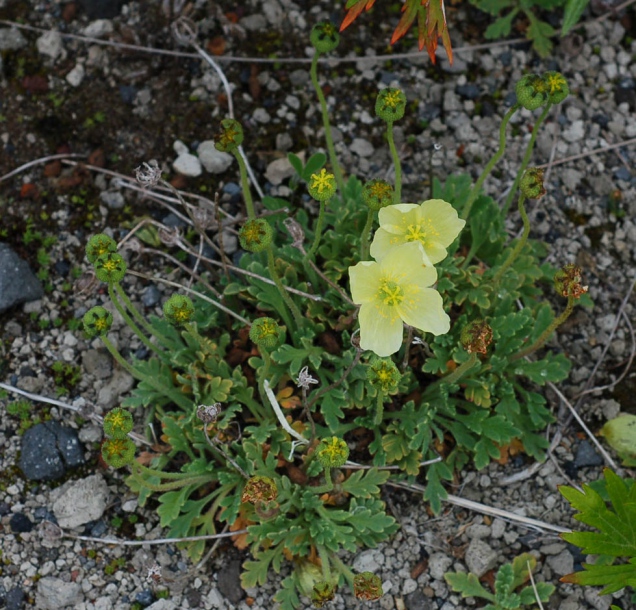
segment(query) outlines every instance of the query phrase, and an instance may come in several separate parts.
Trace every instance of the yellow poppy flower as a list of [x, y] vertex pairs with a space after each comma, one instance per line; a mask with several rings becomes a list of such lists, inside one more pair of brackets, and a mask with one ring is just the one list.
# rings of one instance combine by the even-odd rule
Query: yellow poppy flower
[[455, 239], [464, 226], [466, 221], [460, 219], [453, 206], [440, 198], [424, 201], [421, 205], [405, 203], [391, 205], [381, 209], [378, 216], [380, 227], [376, 232], [370, 250], [371, 256], [377, 260], [381, 260], [394, 247], [411, 242], [419, 242], [422, 246], [425, 254], [433, 265], [446, 257], [447, 253], [446, 249]]
[[450, 328], [450, 319], [443, 309], [441, 294], [429, 287], [437, 281], [437, 272], [433, 266], [422, 264], [425, 257], [421, 243], [406, 243], [391, 249], [380, 262], [364, 261], [349, 268], [353, 303], [361, 305], [359, 313], [360, 335], [360, 348], [372, 351], [380, 357], [386, 357], [398, 351], [402, 343], [404, 323], [426, 332], [438, 335], [447, 333]]

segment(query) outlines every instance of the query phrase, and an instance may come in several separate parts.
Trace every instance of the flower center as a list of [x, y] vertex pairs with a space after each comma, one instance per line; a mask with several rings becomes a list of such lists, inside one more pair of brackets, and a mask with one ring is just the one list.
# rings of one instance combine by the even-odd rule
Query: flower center
[[430, 238], [439, 236], [439, 232], [433, 228], [431, 221], [421, 221], [423, 222], [408, 225], [406, 232], [405, 237], [408, 242], [419, 242], [425, 245]]
[[385, 305], [394, 306], [399, 305], [404, 299], [404, 291], [396, 282], [385, 280], [382, 284], [379, 290], [379, 298]]

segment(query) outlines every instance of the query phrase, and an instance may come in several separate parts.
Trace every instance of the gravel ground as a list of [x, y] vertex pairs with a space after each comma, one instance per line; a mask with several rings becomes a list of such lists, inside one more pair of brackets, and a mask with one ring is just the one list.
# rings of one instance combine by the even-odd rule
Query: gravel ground
[[[578, 309], [552, 343], [564, 349], [575, 364], [570, 379], [559, 388], [571, 400], [583, 390], [607, 347], [592, 384], [607, 387], [586, 394], [576, 405], [593, 432], [620, 410], [636, 413], [634, 368], [617, 383], [632, 352], [636, 299], [630, 292], [636, 277], [636, 147], [630, 145], [559, 162], [636, 137], [636, 31], [634, 11], [589, 25], [557, 44], [552, 58], [539, 60], [525, 43], [457, 53], [453, 67], [441, 56], [437, 68], [423, 55], [401, 60], [367, 59], [384, 53], [396, 16], [373, 20], [363, 17], [344, 35], [342, 55], [352, 61], [323, 66], [339, 154], [347, 171], [362, 177], [384, 177], [390, 158], [371, 108], [380, 83], [404, 88], [411, 113], [395, 132], [404, 163], [405, 200], [426, 198], [430, 178], [468, 170], [476, 177], [494, 150], [500, 118], [514, 101], [514, 84], [524, 71], [560, 70], [570, 79], [572, 95], [552, 113], [539, 135], [534, 162], [551, 162], [546, 197], [529, 210], [533, 236], [551, 243], [550, 262], [581, 264], [595, 309]], [[203, 61], [124, 50], [59, 35], [70, 33], [119, 42], [179, 50], [159, 5], [107, 3], [0, 2], [0, 16], [59, 33], [10, 29], [0, 22], [0, 139], [0, 176], [33, 159], [56, 153], [90, 155], [91, 164], [129, 176], [142, 161], [157, 158], [176, 184], [192, 192], [219, 192], [230, 211], [239, 200], [235, 169], [206, 145], [225, 104], [219, 76]], [[237, 582], [242, 555], [225, 541], [199, 570], [173, 545], [116, 547], [68, 538], [52, 542], [42, 538], [37, 524], [53, 516], [67, 533], [86, 536], [154, 539], [163, 536], [154, 511], [139, 507], [118, 473], [95, 466], [102, 428], [66, 409], [35, 402], [30, 416], [50, 420], [35, 453], [66, 438], [61, 478], [50, 484], [24, 476], [26, 435], [18, 435], [19, 420], [0, 407], [0, 603], [12, 608], [128, 609], [134, 600], [155, 610], [177, 608], [269, 608], [280, 578], [272, 575], [266, 587], [243, 592]], [[106, 296], [88, 282], [82, 246], [89, 234], [106, 229], [121, 239], [133, 218], [146, 214], [172, 223], [168, 210], [124, 187], [112, 175], [53, 163], [35, 166], [1, 182], [2, 238], [39, 275], [45, 294], [0, 313], [2, 331], [0, 380], [32, 393], [59, 398], [85, 415], [88, 406], [101, 415], [132, 387], [132, 378], [116, 367], [96, 342], [83, 339], [76, 320]], [[473, 607], [476, 603], [449, 592], [443, 572], [470, 569], [481, 576], [526, 550], [538, 559], [537, 579], [555, 583], [586, 559], [554, 534], [449, 504], [440, 516], [430, 516], [416, 493], [386, 488], [385, 499], [402, 528], [390, 542], [350, 558], [356, 568], [380, 573], [386, 594], [377, 604], [386, 609], [428, 610]], [[309, 82], [307, 62], [278, 64], [222, 63], [233, 90], [236, 114], [246, 126], [248, 155], [264, 190], [273, 195], [288, 195], [286, 151], [310, 154], [321, 144], [319, 114]], [[526, 479], [504, 485], [504, 480], [532, 466], [521, 457], [460, 474], [454, 495], [566, 528], [573, 526], [572, 513], [556, 489], [567, 476], [579, 483], [599, 478], [604, 463], [576, 423], [567, 423], [550, 459]], [[225, 54], [308, 58], [308, 30], [317, 20], [342, 14], [321, 4], [307, 8], [281, 0], [252, 0], [240, 9], [195, 2], [192, 14], [209, 49], [225, 43]], [[508, 152], [485, 189], [496, 198], [503, 198], [521, 158], [533, 118], [524, 111], [513, 118]], [[560, 584], [546, 608], [607, 610], [611, 602], [630, 609], [628, 596], [598, 596], [595, 590]], [[146, 313], [160, 312], [164, 286], [131, 277], [126, 290]], [[449, 10], [455, 49], [480, 41], [471, 38], [472, 12]], [[111, 335], [122, 350], [140, 355], [141, 347], [117, 318]], [[138, 271], [167, 273], [163, 260], [126, 251]], [[159, 564], [170, 597], [159, 601], [147, 570]], [[332, 608], [367, 607], [345, 593], [336, 595]], [[553, 392], [547, 393], [561, 424], [569, 414]], [[521, 220], [511, 213], [510, 234], [518, 233]], [[68, 365], [63, 376], [56, 375], [56, 361]], [[0, 257], [0, 274], [11, 265]], [[411, 51], [411, 39], [398, 50]]]

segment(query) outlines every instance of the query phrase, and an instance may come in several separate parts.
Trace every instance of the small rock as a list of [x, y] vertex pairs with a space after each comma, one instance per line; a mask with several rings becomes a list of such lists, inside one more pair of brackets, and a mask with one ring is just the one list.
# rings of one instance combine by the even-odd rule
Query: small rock
[[187, 148], [183, 142], [178, 140], [174, 143], [173, 147], [178, 156], [172, 165], [175, 171], [185, 176], [196, 177], [202, 173], [201, 163], [197, 157], [189, 153]]
[[301, 88], [305, 86], [309, 80], [310, 76], [309, 72], [304, 69], [297, 69], [292, 71], [289, 75], [290, 84], [295, 88]]
[[455, 90], [457, 94], [458, 94], [466, 99], [473, 100], [479, 97], [480, 93], [480, 89], [476, 84], [468, 83], [470, 84], [461, 85], [457, 86]]
[[283, 132], [276, 135], [276, 150], [283, 152], [287, 152], [291, 149], [293, 145], [293, 141], [291, 136], [288, 132]]
[[282, 157], [284, 158], [277, 159], [268, 164], [265, 174], [265, 176], [270, 183], [276, 186], [281, 184], [285, 180], [289, 178], [295, 174], [295, 171], [292, 166], [287, 157]]
[[560, 178], [563, 183], [569, 190], [574, 191], [579, 187], [581, 180], [583, 176], [583, 173], [575, 169], [571, 168], [564, 168], [559, 174]]
[[150, 284], [144, 291], [141, 298], [143, 304], [148, 307], [152, 307], [156, 305], [160, 300], [162, 295], [158, 287], [154, 284]]
[[593, 589], [589, 588], [585, 588], [584, 595], [586, 601], [596, 610], [609, 610], [610, 606], [612, 602], [612, 598], [610, 595], [600, 596], [598, 590]]
[[53, 30], [49, 30], [37, 39], [36, 44], [38, 50], [40, 54], [49, 56], [54, 61], [64, 53], [63, 42], [60, 32]]
[[402, 595], [407, 595], [412, 593], [418, 589], [417, 582], [411, 578], [407, 578], [404, 582], [402, 586]]
[[0, 242], [0, 313], [1, 313], [16, 305], [41, 299], [44, 293], [41, 283], [31, 271], [28, 264], [23, 260], [6, 244]]
[[113, 209], [122, 209], [125, 205], [125, 199], [122, 193], [118, 191], [102, 191], [100, 194], [100, 199], [108, 208]]
[[470, 572], [474, 573], [479, 578], [488, 571], [496, 566], [498, 555], [488, 544], [481, 540], [477, 539], [473, 539], [469, 545], [465, 555], [465, 562]]
[[40, 610], [56, 610], [78, 605], [82, 599], [82, 592], [81, 587], [78, 583], [66, 582], [60, 578], [50, 577], [44, 577], [37, 582], [36, 605]]
[[120, 401], [121, 395], [131, 390], [134, 384], [134, 378], [125, 371], [119, 369], [114, 372], [112, 377], [108, 383], [100, 389], [97, 399], [97, 403], [106, 409], [110, 409]]
[[432, 600], [426, 597], [422, 590], [418, 588], [404, 597], [404, 603], [407, 610], [432, 610], [434, 607]]
[[66, 76], [66, 80], [70, 85], [74, 87], [78, 87], [81, 83], [84, 78], [85, 74], [85, 69], [83, 63], [77, 63], [74, 67]]
[[97, 19], [88, 25], [83, 31], [83, 35], [87, 37], [96, 38], [101, 38], [107, 34], [112, 33], [114, 29], [111, 21], [107, 19]]
[[176, 605], [172, 600], [164, 599], [160, 599], [154, 603], [150, 606], [148, 606], [148, 610], [176, 610]]
[[585, 439], [580, 442], [575, 455], [574, 466], [577, 468], [599, 466], [603, 465], [604, 461], [602, 457], [595, 450], [591, 442]]
[[135, 601], [139, 603], [142, 607], [146, 608], [152, 604], [154, 599], [154, 595], [152, 591], [148, 589], [145, 589], [135, 595]]
[[353, 152], [363, 158], [371, 156], [375, 150], [373, 145], [368, 140], [361, 138], [354, 138], [354, 139], [349, 148]]
[[0, 31], [0, 51], [13, 51], [18, 50], [28, 43], [18, 28], [2, 28]]
[[577, 120], [572, 122], [570, 126], [563, 131], [562, 136], [566, 141], [571, 143], [579, 141], [583, 139], [585, 135], [584, 120]]
[[20, 610], [23, 608], [25, 600], [25, 594], [23, 590], [19, 587], [14, 587], [6, 593], [5, 600], [6, 610]]
[[429, 556], [429, 573], [433, 579], [443, 581], [444, 579], [444, 575], [449, 569], [453, 562], [452, 558], [442, 553], [435, 553]]
[[234, 157], [226, 152], [218, 151], [213, 140], [205, 140], [197, 147], [197, 153], [199, 160], [207, 172], [217, 174], [222, 173], [228, 170], [233, 161]]
[[572, 573], [574, 570], [574, 560], [572, 555], [568, 550], [564, 550], [557, 555], [550, 556], [546, 558], [546, 562], [557, 576], [563, 576]]
[[271, 117], [267, 111], [263, 108], [259, 108], [255, 109], [251, 117], [257, 122], [262, 124], [266, 124], [270, 122]]
[[377, 552], [371, 549], [362, 552], [353, 560], [353, 567], [356, 572], [364, 572], [366, 571], [375, 573], [379, 571], [381, 566], [377, 559]]
[[106, 379], [110, 377], [112, 373], [112, 357], [105, 351], [90, 349], [82, 353], [82, 363], [86, 372], [100, 379]]
[[267, 20], [263, 14], [257, 13], [244, 17], [240, 20], [239, 25], [248, 31], [259, 32], [263, 32], [267, 27]]
[[34, 526], [33, 522], [25, 515], [22, 513], [14, 513], [11, 518], [9, 522], [10, 527], [12, 532], [17, 533], [26, 533], [32, 531]]
[[79, 0], [88, 18], [92, 20], [97, 19], [111, 19], [118, 16], [120, 12], [123, 0]]
[[53, 504], [52, 509], [61, 528], [74, 528], [99, 519], [104, 512], [109, 491], [102, 475], [92, 475], [87, 478], [72, 482], [68, 487], [63, 486], [63, 491]]
[[482, 524], [475, 524], [468, 527], [466, 531], [466, 534], [469, 539], [483, 539], [487, 538], [491, 536], [491, 529], [489, 526]]
[[265, 0], [262, 6], [262, 10], [264, 15], [271, 26], [277, 26], [281, 24], [284, 14], [283, 10], [281, 6], [277, 0]]
[[222, 595], [235, 606], [239, 603], [244, 596], [244, 591], [241, 586], [240, 579], [242, 562], [236, 559], [224, 563], [218, 573], [218, 588]]

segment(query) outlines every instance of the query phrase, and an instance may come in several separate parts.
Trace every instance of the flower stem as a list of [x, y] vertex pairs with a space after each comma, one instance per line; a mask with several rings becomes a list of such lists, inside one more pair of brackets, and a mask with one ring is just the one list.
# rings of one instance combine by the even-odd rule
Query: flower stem
[[463, 208], [461, 218], [465, 220], [468, 218], [473, 204], [480, 192], [484, 182], [496, 164], [504, 154], [506, 145], [505, 131], [508, 123], [516, 111], [520, 108], [520, 104], [514, 104], [504, 116], [500, 127], [499, 138], [499, 148], [486, 166], [473, 187]]
[[310, 77], [318, 98], [321, 109], [323, 124], [325, 132], [325, 138], [332, 170], [335, 176], [339, 191], [342, 197], [344, 191], [344, 181], [341, 169], [337, 159], [334, 146], [326, 101], [321, 87], [318, 81], [317, 72], [318, 59], [320, 55], [320, 52], [315, 52], [310, 69]]
[[320, 494], [327, 493], [333, 490], [334, 485], [331, 473], [331, 467], [325, 466], [324, 469], [324, 473], [325, 483], [322, 485], [308, 488], [313, 492]]
[[320, 204], [319, 213], [316, 224], [314, 239], [312, 245], [309, 250], [304, 256], [304, 260], [314, 260], [314, 257], [319, 245], [322, 234], [323, 229], [326, 205], [326, 201], [321, 201]]
[[376, 410], [374, 421], [374, 426], [379, 426], [382, 421], [384, 410], [383, 400], [385, 395], [381, 392], [378, 392]]
[[438, 381], [446, 384], [451, 384], [456, 383], [471, 369], [479, 362], [476, 351], [470, 354], [470, 358], [456, 368], [453, 372], [445, 376]]
[[533, 126], [531, 137], [523, 159], [514, 182], [503, 206], [502, 211], [503, 215], [505, 216], [512, 202], [519, 184], [532, 155], [539, 127], [546, 118], [552, 106], [551, 102], [548, 102], [543, 111]]
[[252, 220], [256, 217], [254, 205], [250, 189], [246, 164], [239, 150], [234, 150], [233, 153], [237, 160], [239, 167], [242, 190], [246, 206], [249, 221]]
[[499, 283], [505, 272], [512, 264], [521, 252], [527, 241], [530, 230], [530, 224], [525, 207], [525, 195], [521, 194], [519, 198], [518, 208], [523, 221], [524, 229], [521, 237], [516, 244], [513, 250], [508, 257], [505, 262], [501, 265], [492, 279], [492, 285], [495, 286]]
[[373, 223], [375, 212], [369, 208], [365, 225], [363, 229], [361, 243], [361, 253], [360, 260], [365, 261], [369, 259], [370, 239], [370, 235]]
[[163, 356], [162, 351], [147, 338], [128, 314], [122, 305], [113, 286], [113, 283], [108, 283], [108, 290], [109, 296], [115, 307], [126, 323], [148, 349], [154, 352], [159, 356]]
[[164, 347], [171, 348], [172, 345], [165, 335], [164, 335], [152, 327], [141, 314], [133, 304], [123, 289], [120, 283], [115, 283], [115, 290], [127, 309], [131, 312], [134, 319], [151, 335], [155, 336], [157, 339]]
[[127, 362], [112, 343], [106, 336], [101, 336], [102, 341], [116, 362], [133, 377], [139, 381], [145, 382], [162, 394], [168, 397], [185, 410], [189, 410], [192, 405], [190, 400], [184, 395], [171, 388], [167, 388], [157, 380], [140, 372]]
[[393, 121], [387, 121], [387, 129], [386, 134], [395, 170], [394, 204], [401, 203], [402, 174], [401, 169], [401, 162], [395, 145], [393, 131]]
[[333, 562], [337, 570], [344, 576], [348, 583], [351, 588], [353, 588], [354, 575], [350, 568], [344, 564], [341, 559], [334, 554], [332, 557]]
[[[285, 289], [283, 284], [275, 268], [275, 262], [273, 252], [273, 247], [270, 245], [267, 249], [268, 267], [271, 278], [274, 282], [287, 306], [291, 312], [298, 327], [302, 326], [303, 319], [299, 309], [289, 294]], [[290, 329], [292, 328], [291, 321], [286, 319], [286, 323]]]
[[518, 360], [534, 352], [543, 346], [557, 328], [564, 323], [573, 311], [576, 299], [570, 295], [565, 310], [556, 318], [552, 322], [533, 343], [510, 357], [510, 362]]

